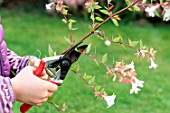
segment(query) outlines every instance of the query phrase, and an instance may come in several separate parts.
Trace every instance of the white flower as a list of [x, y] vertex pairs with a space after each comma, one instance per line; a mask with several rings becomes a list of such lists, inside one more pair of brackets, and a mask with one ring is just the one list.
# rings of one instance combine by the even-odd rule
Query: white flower
[[116, 75], [114, 75], [113, 80], [113, 82], [116, 81]]
[[155, 15], [154, 11], [159, 7], [159, 5], [155, 5], [157, 6], [148, 7], [145, 9], [146, 13], [147, 11], [150, 17], [154, 17]]
[[137, 94], [140, 90], [138, 87], [143, 88], [141, 87], [145, 87], [143, 85], [144, 81], [142, 81], [133, 76], [133, 81], [131, 82], [132, 84], [132, 89], [130, 90], [130, 94], [134, 94], [133, 93]]
[[130, 94], [134, 94], [133, 93], [137, 94], [140, 90], [135, 83], [132, 82], [132, 89], [130, 90]]
[[131, 71], [135, 71], [135, 70], [134, 66], [135, 68], [134, 63], [132, 60], [131, 64], [127, 65], [126, 66], [131, 69], [133, 70]]
[[105, 42], [104, 42], [106, 46], [110, 46], [111, 45], [111, 41], [109, 40], [105, 40]]
[[140, 80], [133, 76], [133, 80], [134, 80], [136, 85], [139, 87], [143, 88], [144, 86], [143, 87], [144, 81]]
[[52, 7], [53, 3], [48, 3], [50, 4], [46, 4], [45, 6], [47, 10], [51, 10], [51, 5]]
[[152, 58], [150, 58], [151, 62], [151, 66], [150, 64], [149, 68], [157, 68], [158, 65], [156, 64], [155, 63]]
[[163, 18], [164, 21], [169, 21], [170, 19], [170, 9], [166, 11]]
[[114, 103], [116, 96], [113, 92], [113, 95], [109, 96], [104, 96], [103, 94], [103, 97], [107, 104], [108, 105], [107, 108], [112, 107], [110, 106], [114, 105], [115, 101]]
[[145, 55], [149, 52], [146, 50], [140, 50], [141, 56], [144, 57], [145, 57]]

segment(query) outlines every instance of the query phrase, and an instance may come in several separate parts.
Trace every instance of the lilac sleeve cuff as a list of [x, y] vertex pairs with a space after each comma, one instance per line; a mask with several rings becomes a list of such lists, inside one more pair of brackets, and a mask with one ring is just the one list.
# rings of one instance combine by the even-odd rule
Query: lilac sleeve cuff
[[0, 113], [12, 113], [12, 109], [11, 111], [13, 103], [16, 101], [15, 95], [12, 87], [11, 82], [9, 77], [4, 77], [0, 76]]

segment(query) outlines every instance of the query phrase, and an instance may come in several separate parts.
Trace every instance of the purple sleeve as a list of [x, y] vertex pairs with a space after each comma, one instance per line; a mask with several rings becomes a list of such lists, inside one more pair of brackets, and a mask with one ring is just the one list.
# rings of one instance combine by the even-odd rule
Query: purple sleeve
[[16, 73], [20, 72], [21, 68], [22, 69], [29, 64], [29, 60], [33, 59], [34, 58], [36, 57], [32, 56], [26, 56], [22, 57], [17, 55], [17, 54], [12, 51], [11, 52], [8, 48], [7, 53], [7, 55], [9, 62], [11, 66], [11, 70], [15, 73], [18, 74]]
[[4, 77], [0, 76], [0, 113], [12, 113], [12, 109], [11, 111], [12, 105], [15, 101], [15, 97], [14, 92], [12, 88], [11, 82], [9, 77]]

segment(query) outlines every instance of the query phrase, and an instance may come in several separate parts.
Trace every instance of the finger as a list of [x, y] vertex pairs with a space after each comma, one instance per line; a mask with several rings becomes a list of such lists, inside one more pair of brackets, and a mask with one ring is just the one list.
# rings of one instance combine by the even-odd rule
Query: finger
[[52, 83], [47, 81], [48, 83], [47, 84], [49, 93], [50, 92], [55, 92], [58, 88], [58, 86]]
[[34, 105], [36, 106], [42, 106], [42, 103], [38, 103], [36, 104]]
[[47, 80], [48, 76], [47, 74], [43, 75], [40, 75], [39, 78], [41, 78], [43, 80]]
[[42, 103], [48, 101], [48, 98], [43, 98], [42, 101]]

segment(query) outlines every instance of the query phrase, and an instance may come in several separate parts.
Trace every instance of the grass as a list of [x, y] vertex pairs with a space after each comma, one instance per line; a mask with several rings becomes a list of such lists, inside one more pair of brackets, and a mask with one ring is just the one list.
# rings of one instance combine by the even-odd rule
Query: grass
[[[93, 91], [76, 75], [71, 72], [68, 74], [63, 84], [56, 93], [57, 102], [60, 106], [63, 102], [67, 104], [67, 108], [65, 113], [168, 113], [170, 108], [169, 91], [170, 93], [169, 82], [170, 78], [169, 73], [170, 73], [169, 66], [170, 59], [169, 58], [170, 53], [169, 48], [170, 38], [169, 34], [170, 26], [166, 26], [160, 25], [155, 26], [145, 25], [141, 26], [134, 24], [123, 24], [119, 27], [115, 27], [109, 23], [101, 28], [106, 30], [106, 34], [110, 35], [112, 34], [116, 36], [119, 34], [121, 34], [126, 42], [129, 37], [133, 40], [137, 40], [142, 39], [145, 44], [158, 50], [158, 53], [156, 57], [156, 63], [160, 66], [156, 69], [148, 69], [150, 62], [146, 60], [141, 61], [137, 59], [132, 55], [136, 52], [132, 49], [124, 49], [117, 45], [112, 43], [112, 47], [106, 47], [99, 39], [94, 36], [92, 36], [83, 43], [86, 43], [92, 42], [93, 46], [97, 44], [97, 55], [99, 58], [108, 51], [108, 63], [111, 64], [113, 56], [116, 61], [120, 61], [123, 60], [129, 64], [132, 60], [135, 61], [136, 70], [139, 78], [145, 81], [144, 87], [141, 92], [137, 95], [133, 94], [134, 95], [128, 94], [131, 86], [125, 84], [113, 82], [109, 76], [105, 75], [105, 68], [98, 68], [92, 60], [84, 56], [83, 55], [77, 63], [81, 64], [81, 71], [87, 72], [88, 74], [96, 76], [96, 80], [97, 84], [103, 86], [109, 94], [115, 93], [117, 95], [116, 102], [114, 106], [108, 109], [106, 103], [103, 101], [97, 101], [93, 95]], [[7, 43], [9, 48], [17, 53], [22, 56], [27, 55], [32, 55], [39, 56], [37, 49], [41, 51], [41, 58], [47, 55], [48, 44], [50, 44], [57, 52], [59, 54], [70, 46], [64, 39], [64, 36], [68, 37], [68, 31], [66, 25], [63, 24], [58, 17], [52, 17], [41, 14], [35, 13], [28, 13], [12, 11], [7, 11], [0, 8], [0, 14], [2, 17], [3, 24], [5, 31], [5, 40]], [[89, 22], [78, 19], [77, 20], [76, 26], [80, 29], [75, 32], [74, 39], [77, 41], [87, 33], [89, 32], [88, 27]], [[34, 107], [27, 112], [29, 113], [57, 113], [54, 107], [46, 103], [40, 107]], [[13, 107], [14, 113], [18, 113], [21, 102], [16, 102]]]

